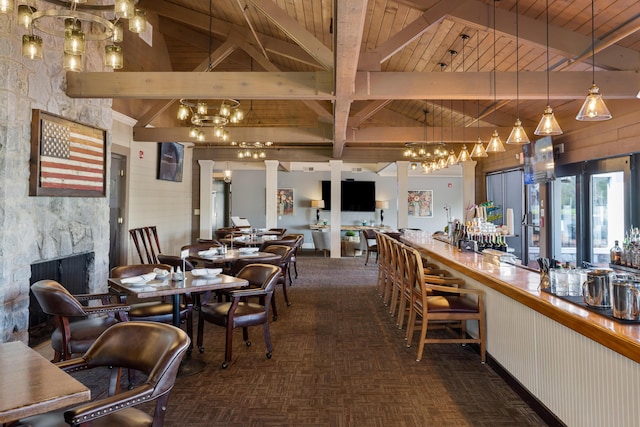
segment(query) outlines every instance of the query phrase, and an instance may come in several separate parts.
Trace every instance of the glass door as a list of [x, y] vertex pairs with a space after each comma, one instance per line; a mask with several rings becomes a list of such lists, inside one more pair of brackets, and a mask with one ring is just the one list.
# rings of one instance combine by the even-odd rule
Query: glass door
[[625, 210], [624, 171], [619, 171], [594, 174], [590, 177], [591, 196], [590, 200], [591, 222], [591, 251], [590, 258], [592, 263], [601, 266], [608, 266], [610, 259], [609, 250], [614, 244], [615, 240], [623, 241], [625, 227]]
[[537, 260], [540, 256], [540, 183], [525, 185], [525, 213], [522, 217], [523, 243], [524, 250], [522, 258], [522, 263], [528, 266], [537, 268], [538, 265]]

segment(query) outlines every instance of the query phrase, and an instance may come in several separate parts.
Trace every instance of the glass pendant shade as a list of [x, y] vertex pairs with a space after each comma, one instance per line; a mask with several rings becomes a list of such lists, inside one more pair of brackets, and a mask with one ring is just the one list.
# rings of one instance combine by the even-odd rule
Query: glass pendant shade
[[197, 103], [197, 107], [196, 107], [198, 114], [202, 115], [206, 115], [208, 111], [208, 106], [206, 102], [202, 102], [202, 101]]
[[486, 157], [488, 157], [488, 155], [484, 148], [482, 143], [480, 139], [478, 139], [478, 141], [474, 146], [470, 155], [471, 158]]
[[234, 123], [238, 123], [242, 121], [244, 118], [244, 114], [242, 110], [240, 109], [236, 109], [233, 114], [232, 117], [231, 121]]
[[129, 29], [131, 32], [138, 33], [144, 32], [146, 29], [146, 14], [143, 10], [139, 9], [135, 9], [134, 15], [129, 21]]
[[230, 115], [230, 107], [227, 105], [223, 103], [220, 107], [219, 112], [220, 115], [226, 118], [228, 118]]
[[613, 117], [606, 106], [597, 86], [593, 84], [590, 89], [588, 94], [583, 104], [576, 117], [577, 120], [582, 121], [599, 121], [608, 120]]
[[81, 22], [72, 18], [65, 19], [64, 52], [71, 55], [82, 55], [85, 50], [85, 35], [81, 28]]
[[112, 20], [113, 28], [113, 34], [110, 40], [114, 43], [120, 43], [123, 41], [123, 37], [124, 31], [122, 22], [118, 20]]
[[13, 12], [15, 7], [15, 0], [0, 0], [0, 13], [6, 14], [9, 13]]
[[135, 10], [134, 0], [115, 0], [114, 9], [115, 9], [115, 13], [118, 18], [130, 19], [134, 16]]
[[22, 4], [18, 6], [18, 24], [26, 29], [29, 29], [32, 22], [32, 16], [36, 9], [28, 5]]
[[63, 60], [63, 69], [67, 71], [78, 72], [83, 71], [83, 64], [81, 55], [76, 55], [64, 53]]
[[192, 138], [197, 138], [199, 133], [199, 128], [195, 126], [191, 126], [189, 132], [189, 136]]
[[197, 140], [200, 142], [204, 142], [206, 138], [204, 131], [200, 130], [199, 129], [197, 136]]
[[181, 104], [178, 109], [178, 111], [177, 116], [178, 120], [185, 120], [189, 117], [190, 113], [190, 111], [188, 107], [186, 105], [182, 104]]
[[552, 108], [548, 104], [544, 112], [542, 117], [534, 133], [536, 135], [559, 135], [563, 133], [563, 132], [554, 116]]
[[448, 166], [453, 166], [457, 164], [458, 162], [457, 158], [453, 149], [451, 150], [450, 151], [447, 160], [447, 162]]
[[458, 163], [469, 161], [471, 160], [471, 158], [466, 146], [464, 144], [459, 154], [458, 159], [457, 158]]
[[105, 66], [109, 67], [113, 69], [119, 69], [123, 68], [123, 59], [122, 50], [120, 46], [114, 45], [106, 45], [105, 48], [105, 56], [104, 60]]
[[497, 130], [494, 130], [491, 139], [490, 139], [488, 144], [486, 150], [487, 153], [491, 153], [504, 152], [505, 148], [500, 138]]
[[416, 170], [417, 168], [417, 163], [411, 163], [411, 170]]
[[513, 128], [509, 136], [506, 141], [506, 144], [526, 144], [530, 142], [525, 130], [522, 126], [521, 120], [518, 118], [515, 123]]
[[37, 59], [43, 59], [43, 42], [41, 36], [27, 34], [22, 36], [22, 55], [32, 60]]

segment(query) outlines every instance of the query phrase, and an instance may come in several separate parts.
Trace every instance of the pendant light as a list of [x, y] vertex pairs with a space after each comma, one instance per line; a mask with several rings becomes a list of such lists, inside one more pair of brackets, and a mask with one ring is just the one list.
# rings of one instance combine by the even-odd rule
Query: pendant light
[[550, 105], [549, 84], [550, 67], [549, 62], [549, 11], [548, 0], [546, 0], [546, 62], [547, 84], [547, 105], [540, 121], [534, 133], [536, 135], [561, 135], [563, 132], [554, 116], [553, 111]]
[[[477, 102], [477, 120], [476, 118], [477, 126], [477, 141], [474, 145], [470, 154], [468, 155], [472, 158], [484, 157], [488, 157], [488, 154], [487, 154], [480, 137], [480, 99]], [[477, 54], [477, 71], [479, 74], [480, 70], [479, 63], [480, 65], [479, 44], [480, 37], [478, 31], [476, 34], [477, 40], [477, 46], [476, 50]]]
[[497, 119], [497, 79], [496, 56], [496, 0], [494, 0], [493, 15], [493, 62], [494, 104], [494, 126], [496, 126], [487, 146], [486, 151], [488, 153], [504, 152], [505, 148], [500, 138], [497, 128], [496, 117]]
[[595, 48], [594, 25], [594, 0], [591, 0], [591, 27], [592, 49], [592, 85], [584, 102], [576, 117], [577, 120], [582, 121], [600, 121], [612, 119], [612, 116], [605, 104], [601, 94], [599, 93], [599, 89], [595, 82]]
[[516, 0], [516, 112], [517, 118], [513, 128], [509, 136], [506, 141], [506, 144], [528, 144], [530, 141], [522, 125], [519, 115], [519, 18], [518, 1]]
[[458, 163], [470, 161], [471, 159], [470, 155], [467, 149], [466, 145], [463, 145], [458, 157], [457, 162], [458, 160]]

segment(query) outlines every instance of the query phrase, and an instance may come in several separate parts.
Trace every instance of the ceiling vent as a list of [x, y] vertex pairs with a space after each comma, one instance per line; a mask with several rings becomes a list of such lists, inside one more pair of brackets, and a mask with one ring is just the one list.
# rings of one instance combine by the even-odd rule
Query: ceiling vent
[[352, 172], [355, 173], [360, 173], [364, 170], [363, 169], [362, 167], [354, 167], [353, 169], [352, 167]]
[[314, 172], [314, 167], [310, 166], [305, 166], [304, 168], [303, 166], [303, 171], [306, 172]]

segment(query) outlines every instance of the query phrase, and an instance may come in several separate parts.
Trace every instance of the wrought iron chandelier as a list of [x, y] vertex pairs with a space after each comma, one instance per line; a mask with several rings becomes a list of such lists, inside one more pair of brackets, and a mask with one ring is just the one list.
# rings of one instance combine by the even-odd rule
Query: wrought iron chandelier
[[[29, 32], [22, 37], [22, 55], [33, 60], [43, 58], [43, 39], [34, 30], [64, 39], [63, 48], [63, 68], [67, 71], [83, 71], [82, 55], [85, 51], [85, 42], [90, 41], [100, 41], [107, 40], [104, 53], [104, 65], [114, 69], [123, 68], [123, 56], [121, 47], [115, 44], [123, 41], [123, 19], [128, 20], [128, 29], [136, 34], [146, 31], [146, 15], [143, 10], [136, 8], [137, 0], [114, 0], [108, 4], [99, 4], [85, 0], [43, 0], [44, 2], [63, 7], [38, 10], [30, 4], [19, 4], [18, 9], [18, 23]], [[12, 13], [15, 9], [15, 0], [0, 0], [0, 13]], [[91, 31], [84, 32], [91, 25]]]

